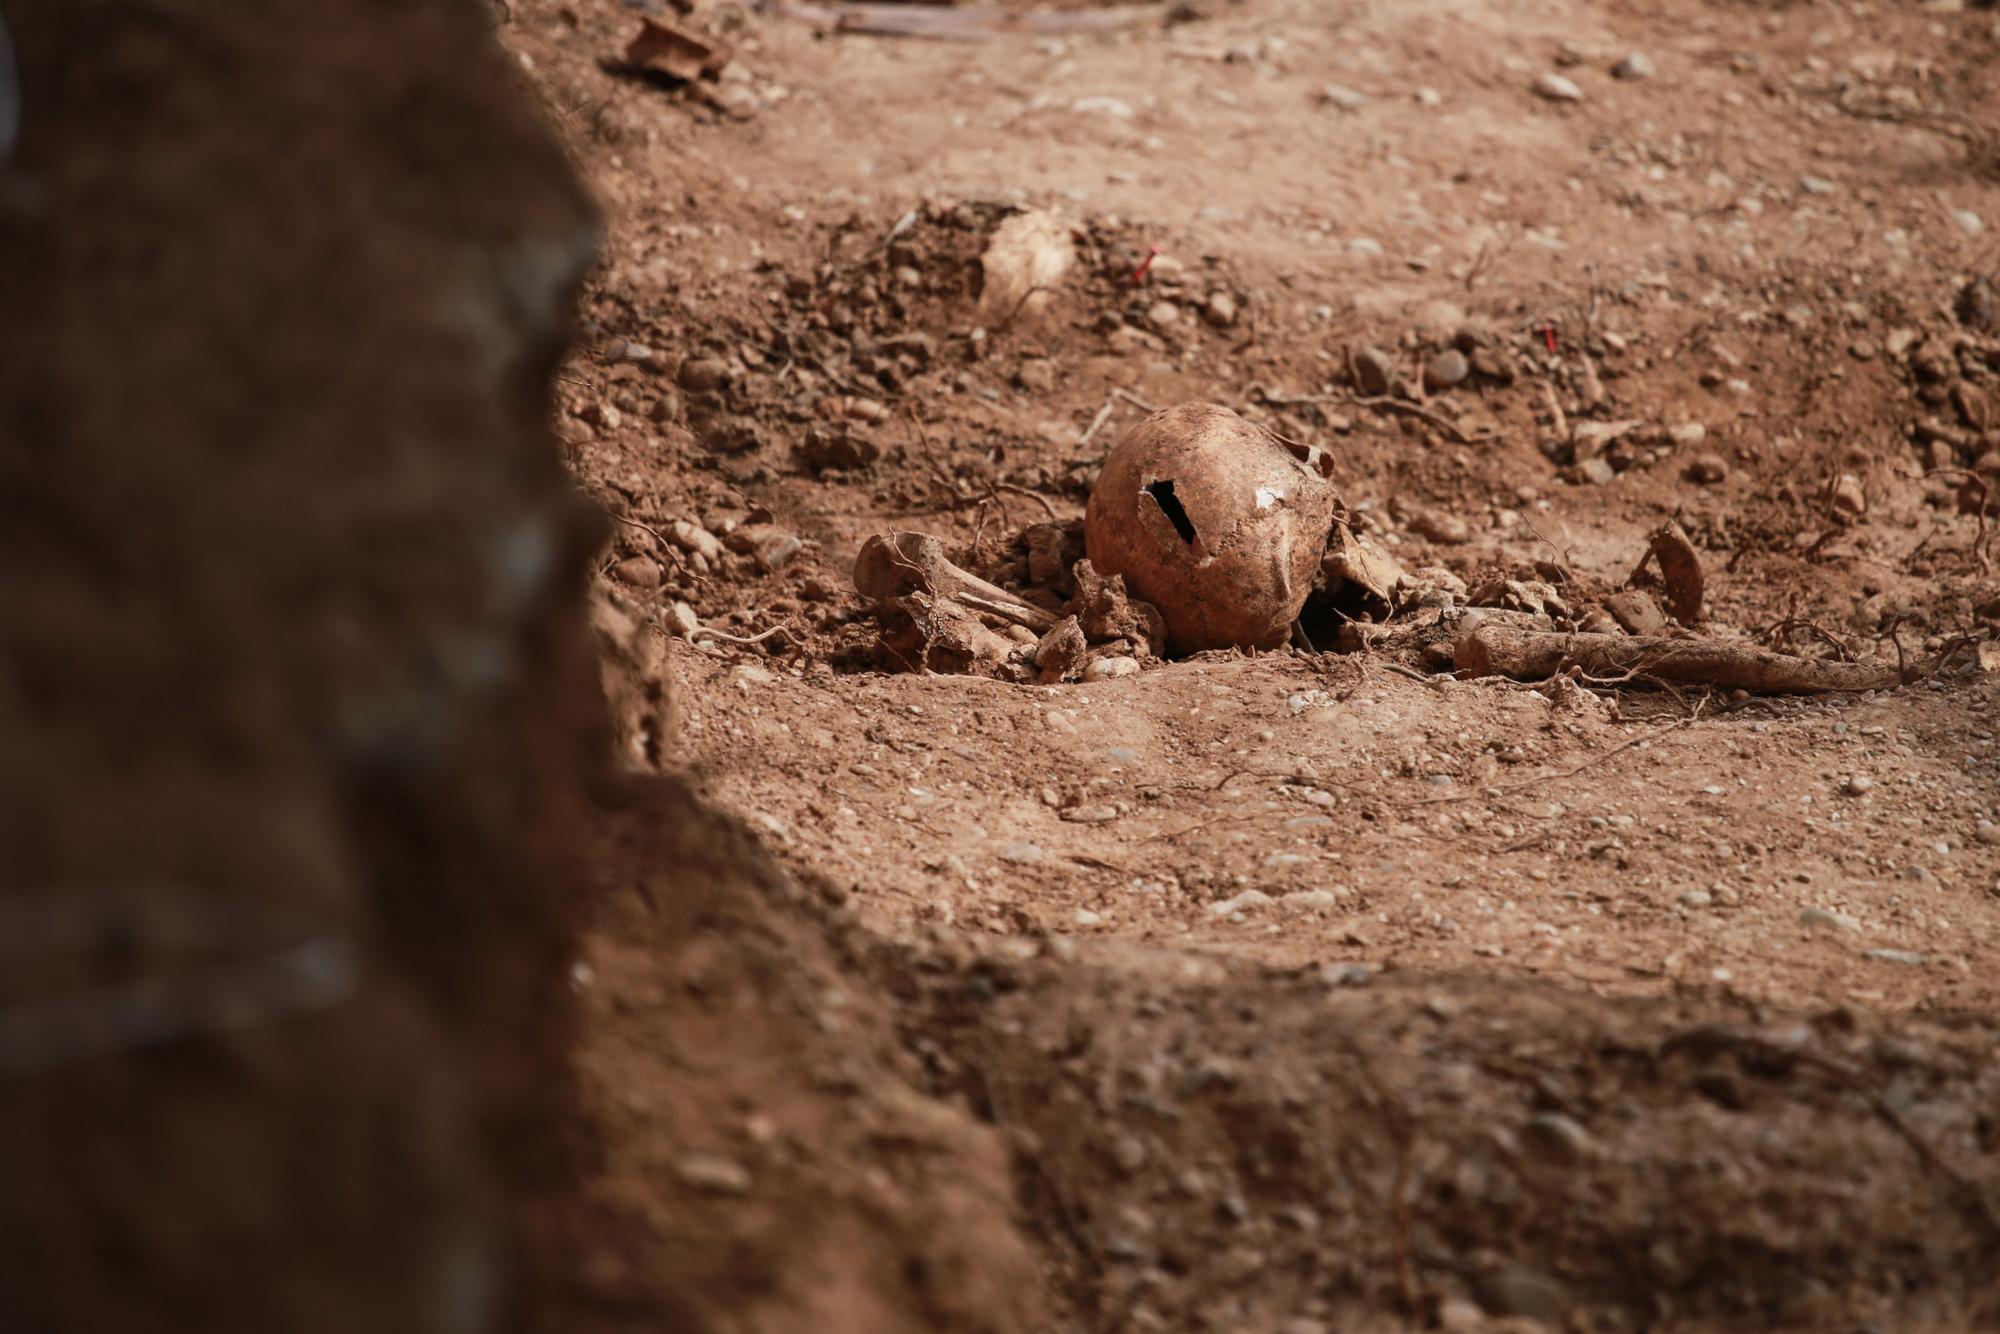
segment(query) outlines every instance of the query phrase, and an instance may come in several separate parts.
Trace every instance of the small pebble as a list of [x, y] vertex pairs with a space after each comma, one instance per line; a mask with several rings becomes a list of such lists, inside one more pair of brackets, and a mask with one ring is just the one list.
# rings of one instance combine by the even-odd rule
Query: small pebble
[[1219, 291], [1210, 295], [1202, 311], [1203, 320], [1214, 328], [1225, 328], [1234, 324], [1237, 318], [1238, 310], [1235, 298], [1228, 293]]
[[746, 1195], [752, 1187], [753, 1179], [747, 1168], [729, 1158], [703, 1153], [691, 1153], [677, 1160], [675, 1166], [676, 1174], [684, 1184], [709, 1194], [736, 1196]]
[[1365, 346], [1355, 350], [1352, 358], [1354, 387], [1362, 396], [1378, 397], [1388, 393], [1393, 382], [1395, 371], [1394, 362], [1387, 354], [1377, 348]]
[[1085, 824], [1106, 823], [1117, 819], [1119, 813], [1115, 807], [1103, 804], [1094, 804], [1073, 807], [1059, 812], [1059, 818], [1067, 822]]
[[1682, 894], [1679, 901], [1685, 907], [1692, 909], [1700, 909], [1709, 907], [1713, 901], [1713, 897], [1709, 891], [1698, 889], [1691, 889]]
[[1365, 94], [1344, 85], [1330, 83], [1322, 87], [1318, 95], [1321, 102], [1343, 111], [1356, 111], [1367, 105], [1370, 99]]
[[1600, 456], [1588, 459], [1576, 465], [1578, 476], [1584, 481], [1593, 485], [1606, 485], [1616, 479], [1616, 471], [1608, 460]]
[[1842, 790], [1849, 795], [1857, 796], [1864, 795], [1872, 790], [1875, 782], [1867, 774], [1854, 774], [1846, 777], [1842, 783]]
[[1367, 985], [1375, 973], [1368, 965], [1357, 963], [1328, 963], [1321, 966], [1320, 979], [1329, 986], [1357, 987]]
[[1546, 72], [1537, 77], [1532, 90], [1544, 99], [1565, 102], [1580, 102], [1583, 97], [1582, 89], [1570, 79], [1552, 72]]
[[1127, 656], [1108, 656], [1092, 659], [1084, 669], [1083, 679], [1088, 682], [1097, 682], [1135, 674], [1140, 670], [1140, 665], [1135, 658]]
[[1928, 961], [1925, 955], [1907, 951], [1884, 948], [1877, 948], [1864, 951], [1864, 957], [1874, 961], [1891, 963], [1909, 966], [1922, 966]]
[[1655, 77], [1657, 70], [1650, 58], [1643, 52], [1635, 51], [1627, 54], [1612, 66], [1610, 72], [1613, 77], [1622, 80], [1642, 80]]
[[1488, 1328], [1488, 1319], [1485, 1312], [1477, 1303], [1462, 1297], [1449, 1297], [1440, 1302], [1437, 1311], [1437, 1322], [1438, 1328], [1451, 1334], [1475, 1334]]
[[1572, 1165], [1587, 1159], [1594, 1150], [1594, 1144], [1588, 1132], [1574, 1119], [1560, 1113], [1541, 1113], [1529, 1118], [1522, 1128], [1522, 1140], [1545, 1158], [1566, 1165]]
[[1980, 821], [1975, 830], [1974, 836], [1978, 842], [1991, 846], [2000, 845], [2000, 826], [1988, 821]]
[[1236, 914], [1271, 905], [1271, 897], [1260, 890], [1250, 889], [1232, 897], [1206, 905], [1206, 911], [1211, 917], [1228, 918]]
[[1470, 373], [1470, 365], [1466, 355], [1454, 348], [1439, 351], [1427, 361], [1424, 370], [1424, 382], [1427, 390], [1434, 392], [1453, 387], [1463, 382]]
[[662, 573], [659, 563], [650, 557], [636, 556], [618, 562], [613, 568], [613, 575], [621, 581], [637, 588], [650, 589], [659, 587], [662, 581]]
[[1691, 460], [1686, 471], [1689, 479], [1699, 484], [1708, 485], [1718, 484], [1726, 479], [1729, 473], [1729, 464], [1720, 454], [1704, 453]]
[[765, 541], [755, 549], [754, 560], [759, 569], [766, 573], [774, 572], [790, 562], [803, 548], [803, 541], [794, 535], [782, 534]]
[[1006, 845], [1000, 849], [997, 855], [1001, 861], [1019, 865], [1029, 865], [1043, 862], [1046, 858], [1045, 851], [1035, 844], [1026, 842], [1018, 842]]
[[1053, 362], [1044, 358], [1032, 358], [1022, 362], [1016, 373], [1016, 382], [1022, 388], [1031, 392], [1045, 394], [1052, 392], [1056, 384]]
[[690, 358], [682, 364], [676, 380], [682, 388], [692, 393], [712, 393], [722, 388], [729, 381], [729, 365], [719, 358]]
[[1809, 906], [1801, 910], [1799, 917], [1801, 925], [1811, 928], [1827, 927], [1843, 930], [1857, 930], [1860, 924], [1851, 916], [1815, 906]]

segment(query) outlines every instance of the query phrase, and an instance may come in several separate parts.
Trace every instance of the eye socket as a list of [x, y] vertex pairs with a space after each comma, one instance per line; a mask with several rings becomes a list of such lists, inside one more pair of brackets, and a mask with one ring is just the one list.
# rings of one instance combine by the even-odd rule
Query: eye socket
[[1195, 542], [1197, 534], [1191, 519], [1175, 494], [1174, 483], [1171, 479], [1158, 479], [1144, 486], [1144, 493], [1152, 498], [1169, 520], [1184, 543], [1191, 545]]

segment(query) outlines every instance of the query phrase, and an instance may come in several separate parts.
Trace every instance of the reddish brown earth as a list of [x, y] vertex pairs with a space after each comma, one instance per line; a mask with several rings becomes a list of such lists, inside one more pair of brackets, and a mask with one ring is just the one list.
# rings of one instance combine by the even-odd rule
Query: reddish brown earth
[[[1975, 281], [1994, 269], [1994, 14], [1947, 5], [1204, 4], [1115, 34], [938, 42], [846, 35], [720, 3], [685, 20], [735, 47], [713, 87], [678, 88], [618, 68], [638, 14], [613, 0], [518, 0], [483, 17], [464, 5], [224, 6], [10, 5], [30, 115], [0, 192], [1, 395], [0, 647], [10, 965], [0, 1031], [2, 1326], [32, 1329], [1116, 1330], [1986, 1328], [2000, 1320], [1995, 675], [1953, 666], [1894, 691], [1800, 701], [1604, 682], [1455, 680], [1413, 651], [1214, 653], [1080, 685], [901, 670], [848, 574], [868, 535], [916, 528], [1004, 584], [1021, 579], [1026, 524], [1079, 518], [1105, 451], [1148, 404], [1211, 399], [1332, 453], [1339, 491], [1386, 550], [1478, 585], [1564, 574], [1579, 605], [1622, 585], [1657, 523], [1678, 513], [1708, 571], [1707, 635], [1892, 662], [2000, 638], [1982, 478], [2000, 470], [1988, 408], [2000, 346]], [[1021, 207], [1060, 211], [1081, 262], [1035, 301], [995, 309], [978, 258]], [[1467, 328], [1488, 372], [1401, 409], [1348, 402], [1352, 360], [1372, 345], [1409, 373]], [[305, 939], [358, 966], [357, 984], [275, 1001], [219, 966]], [[100, 1006], [128, 985], [190, 980], [179, 1030], [140, 1036]], [[577, 173], [607, 226], [571, 354], [546, 383], [593, 221]], [[1568, 423], [1630, 423], [1594, 479], [1569, 456]], [[574, 501], [548, 436], [610, 526]], [[1558, 66], [1580, 102], [1531, 90]], [[1611, 76], [1638, 49], [1653, 77]]]
[[[614, 70], [637, 17], [613, 3], [519, 4], [501, 34], [542, 88], [612, 220], [555, 424], [583, 485], [626, 521], [603, 559], [605, 586], [657, 645], [677, 730], [628, 724], [633, 765], [675, 771], [752, 830], [861, 957], [862, 972], [801, 1003], [825, 1035], [807, 1071], [887, 1009], [927, 1091], [1001, 1131], [1051, 1320], [1074, 1328], [1295, 1330], [1541, 1321], [1580, 1328], [1971, 1327], [1996, 1319], [1992, 1054], [2000, 898], [1992, 676], [1956, 671], [1899, 691], [1809, 701], [1411, 678], [1395, 655], [1213, 654], [1105, 682], [1047, 686], [891, 670], [847, 571], [866, 536], [916, 528], [1004, 583], [1021, 526], [1079, 515], [1106, 448], [1152, 404], [1212, 399], [1334, 453], [1339, 490], [1405, 565], [1444, 565], [1473, 585], [1561, 564], [1586, 601], [1622, 585], [1658, 522], [1678, 513], [1709, 573], [1706, 635], [1892, 661], [1996, 636], [1996, 580], [1961, 470], [2000, 467], [1977, 423], [2000, 346], [1954, 308], [1968, 279], [1991, 275], [2000, 204], [1991, 158], [1993, 15], [1952, 5], [1325, 5], [1249, 0], [1119, 34], [937, 43], [845, 35], [718, 5], [687, 20], [738, 44], [718, 87], [748, 118]], [[756, 1075], [733, 1129], [660, 1104], [658, 1076], [716, 1059], [701, 1037], [639, 1022], [675, 973], [622, 911], [587, 941], [585, 1066], [612, 1151], [605, 1190], [662, 1193], [765, 1257], [771, 1213], [798, 1205], [800, 1152], [834, 1179], [877, 1162]], [[1468, 325], [1515, 371], [1432, 395], [1433, 420], [1344, 402], [1350, 352], [1372, 343], [1409, 370]], [[979, 254], [1020, 207], [1057, 210], [1078, 229], [1078, 271], [1017, 315], [982, 301]], [[656, 1162], [694, 1143], [744, 1168], [743, 1193], [700, 1204]], [[1632, 423], [1600, 484], [1573, 471], [1551, 403], [1571, 422]], [[746, 539], [704, 572], [672, 538], [676, 521]], [[1546, 70], [1578, 84], [1576, 104], [1531, 91]], [[806, 545], [771, 573], [757, 555], [788, 535]], [[825, 1091], [865, 1123], [872, 1089]], [[1933, 450], [1910, 433], [1929, 418], [1954, 442]], [[1861, 489], [1861, 514], [1835, 503], [1842, 473]], [[782, 1320], [716, 1314], [717, 1327], [782, 1327]], [[1611, 76], [1636, 49], [1654, 77]]]

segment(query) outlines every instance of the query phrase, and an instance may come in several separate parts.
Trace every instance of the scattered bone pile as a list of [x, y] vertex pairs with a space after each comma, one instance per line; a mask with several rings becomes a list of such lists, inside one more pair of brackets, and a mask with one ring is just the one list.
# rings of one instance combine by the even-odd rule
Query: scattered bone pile
[[854, 586], [878, 608], [880, 660], [900, 670], [977, 674], [1024, 682], [1098, 681], [1132, 674], [1170, 654], [1315, 646], [1305, 624], [1316, 616], [1336, 622], [1331, 650], [1403, 654], [1428, 671], [1537, 681], [1568, 674], [1588, 684], [1694, 685], [1762, 693], [1814, 693], [1889, 688], [1953, 664], [1953, 655], [1925, 664], [1817, 660], [1702, 635], [1705, 576], [1693, 542], [1673, 520], [1658, 527], [1624, 587], [1592, 594], [1558, 562], [1538, 562], [1535, 579], [1494, 578], [1473, 589], [1447, 569], [1409, 571], [1359, 532], [1330, 482], [1327, 456], [1216, 405], [1192, 403], [1155, 413], [1129, 431], [1107, 458], [1083, 522], [1029, 525], [991, 562], [975, 547], [955, 564], [937, 537], [905, 531], [870, 538], [855, 563]]

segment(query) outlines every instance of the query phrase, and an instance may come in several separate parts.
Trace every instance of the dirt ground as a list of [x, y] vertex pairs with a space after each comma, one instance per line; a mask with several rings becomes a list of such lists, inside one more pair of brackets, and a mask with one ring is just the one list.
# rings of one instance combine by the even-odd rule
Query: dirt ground
[[[1677, 515], [1708, 572], [1705, 636], [1894, 664], [2000, 638], [1988, 486], [2000, 486], [1994, 425], [2000, 21], [1973, 4], [1197, 1], [1114, 30], [945, 41], [826, 32], [788, 13], [704, 2], [679, 21], [733, 47], [719, 77], [683, 84], [623, 68], [640, 10], [612, 0], [514, 0], [498, 30], [555, 117], [610, 220], [555, 418], [574, 475], [621, 522], [600, 563], [597, 617], [625, 763], [730, 815], [758, 870], [748, 904], [699, 869], [663, 890], [659, 865], [706, 866], [636, 797], [612, 819], [607, 902], [576, 971], [597, 1168], [585, 1230], [596, 1250], [567, 1300], [578, 1327], [652, 1329], [662, 1308], [709, 1327], [1309, 1331], [1357, 1328], [1980, 1328], [2000, 1319], [2000, 1090], [1991, 1071], [2000, 1002], [2000, 674], [1957, 666], [1895, 689], [1811, 699], [1576, 681], [1460, 680], [1388, 651], [1211, 653], [1080, 684], [901, 670], [849, 573], [868, 536], [905, 528], [936, 534], [961, 563], [1018, 577], [1026, 525], [1079, 518], [1105, 452], [1152, 405], [1213, 400], [1332, 453], [1335, 484], [1367, 533], [1403, 562], [1483, 584], [1556, 580], [1579, 603], [1623, 587], [1656, 524]], [[1052, 210], [1077, 236], [1076, 271], [1003, 311], [981, 289], [980, 255], [1008, 215]], [[1403, 379], [1455, 341], [1474, 351], [1471, 377], [1388, 406], [1352, 401], [1353, 359], [1376, 347]]]

